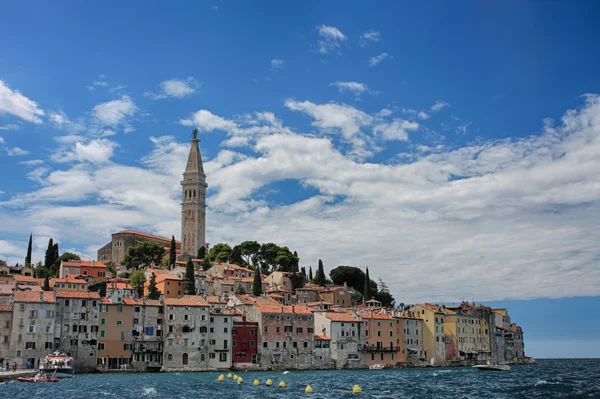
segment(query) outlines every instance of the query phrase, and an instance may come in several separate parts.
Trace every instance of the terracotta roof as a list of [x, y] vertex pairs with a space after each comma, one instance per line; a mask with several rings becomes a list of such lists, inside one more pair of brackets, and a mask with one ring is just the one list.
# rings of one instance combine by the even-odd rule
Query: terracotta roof
[[182, 280], [179, 276], [171, 274], [161, 274], [159, 277], [157, 274], [156, 280], [157, 282], [161, 282], [167, 280], [171, 280], [182, 281]]
[[375, 313], [377, 314], [365, 313], [360, 313], [360, 317], [365, 319], [369, 319], [388, 320], [393, 320], [395, 319], [391, 316], [385, 314]]
[[40, 297], [43, 293], [43, 302], [48, 303], [55, 303], [56, 301], [54, 296], [54, 292], [44, 291], [40, 292], [24, 291], [18, 291], [14, 293], [14, 302], [22, 302], [37, 303], [41, 303], [42, 299]]
[[245, 278], [241, 278], [240, 280], [245, 283], [253, 283], [254, 280], [253, 277], [247, 277]]
[[323, 291], [323, 288], [307, 287], [299, 287], [301, 288], [297, 288], [296, 291], [302, 290], [305, 291], [316, 291], [318, 292]]
[[154, 300], [143, 298], [135, 298], [137, 299], [127, 297], [122, 299], [123, 303], [127, 304], [128, 305], [151, 306], [157, 306], [161, 307], [162, 305], [161, 301], [159, 300]]
[[315, 302], [310, 302], [306, 303], [307, 306], [311, 306], [311, 307], [315, 306], [326, 305], [333, 306], [333, 303], [328, 302], [324, 301], [319, 301]]
[[109, 281], [111, 282], [107, 282], [107, 288], [116, 289], [121, 289], [134, 290], [134, 289], [128, 282], [122, 281]]
[[215, 267], [225, 270], [224, 269], [230, 268], [228, 269], [240, 270], [248, 272], [254, 273], [254, 270], [248, 268], [242, 267], [238, 265], [225, 263], [212, 263], [212, 266]]
[[330, 337], [318, 335], [314, 335], [314, 339], [317, 340], [324, 341], [322, 340], [326, 341], [330, 341], [331, 339]]
[[56, 293], [56, 297], [73, 298], [77, 298], [88, 299], [86, 298], [95, 299], [100, 299], [100, 296], [98, 292], [89, 292], [77, 291], [57, 290]]
[[284, 289], [274, 288], [270, 288], [272, 289], [267, 290], [267, 292], [280, 292], [289, 293], [293, 293], [293, 291]]
[[62, 265], [69, 267], [91, 267], [106, 268], [106, 266], [103, 262], [99, 261], [91, 260], [72, 260], [68, 261], [62, 261]]
[[357, 317], [353, 314], [348, 312], [320, 312], [320, 314], [322, 314], [328, 319], [334, 322], [357, 322], [359, 321]]
[[38, 285], [43, 285], [45, 279], [41, 278], [36, 278], [29, 276], [18, 275], [14, 275], [14, 280], [18, 283], [34, 283]]
[[0, 295], [12, 295], [14, 290], [14, 285], [10, 284], [0, 284]]
[[215, 311], [211, 311], [210, 314], [219, 316], [220, 315], [227, 316], [236, 315], [237, 313], [235, 310], [231, 309], [221, 309], [217, 312]]
[[212, 296], [205, 296], [206, 301], [210, 303], [215, 303], [226, 304], [227, 302], [222, 298], [218, 296], [216, 296], [210, 295]]
[[208, 307], [209, 303], [204, 300], [201, 296], [191, 295], [186, 295], [181, 298], [165, 298], [163, 303], [167, 306], [203, 306]]
[[146, 272], [150, 273], [151, 274], [153, 273], [157, 275], [157, 278], [159, 275], [168, 274], [170, 270], [162, 269], [146, 268]]
[[235, 296], [241, 303], [247, 305], [251, 305], [255, 303], [256, 302], [256, 298], [249, 294], [235, 294]]
[[65, 278], [51, 278], [49, 282], [51, 286], [52, 286], [57, 283], [66, 283], [83, 284], [87, 285], [87, 283], [84, 279], [73, 278], [72, 275], [69, 275]]
[[[148, 238], [153, 239], [160, 241], [165, 241], [170, 243], [172, 239], [168, 238], [162, 237], [145, 233], [133, 230], [122, 230], [124, 231], [117, 232], [112, 234], [112, 235], [125, 234], [132, 234]], [[181, 244], [181, 242], [176, 240], [176, 244]]]
[[301, 314], [312, 314], [312, 311], [305, 306], [299, 305], [292, 306], [270, 305], [256, 304], [256, 308], [262, 313], [278, 313]]

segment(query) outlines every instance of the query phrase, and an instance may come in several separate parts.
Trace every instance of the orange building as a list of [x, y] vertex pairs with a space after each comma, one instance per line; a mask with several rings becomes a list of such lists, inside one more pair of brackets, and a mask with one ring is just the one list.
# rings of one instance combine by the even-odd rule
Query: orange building
[[99, 367], [112, 369], [128, 368], [131, 362], [133, 345], [132, 331], [133, 329], [133, 306], [122, 303], [112, 303], [104, 297], [100, 307], [99, 320], [98, 352], [97, 354]]
[[69, 261], [62, 261], [59, 270], [59, 277], [64, 278], [70, 275], [82, 275], [87, 278], [97, 281], [102, 281], [106, 280], [106, 265], [102, 262], [91, 260], [73, 260]]
[[402, 354], [402, 345], [403, 341], [401, 321], [387, 314], [368, 312], [358, 314], [364, 322], [363, 328], [366, 353], [366, 365], [369, 366], [376, 364], [381, 364], [385, 366], [392, 366], [404, 361]]
[[346, 308], [352, 306], [351, 299], [351, 295], [349, 291], [345, 287], [341, 286], [331, 286], [319, 292], [321, 299], [326, 302], [330, 303], [334, 305]]

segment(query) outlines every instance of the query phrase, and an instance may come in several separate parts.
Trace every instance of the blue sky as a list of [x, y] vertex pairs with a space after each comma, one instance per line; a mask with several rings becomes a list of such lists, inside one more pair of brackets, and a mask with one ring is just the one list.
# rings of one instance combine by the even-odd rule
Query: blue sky
[[600, 286], [599, 252], [600, 158], [600, 49], [597, 24], [600, 8], [595, 2], [418, 2], [253, 2], [178, 2], [176, 6], [150, 2], [47, 2], [9, 1], [0, 4], [0, 38], [0, 72], [0, 256], [12, 263], [23, 261], [29, 232], [34, 234], [34, 258], [40, 259], [50, 236], [63, 248], [92, 258], [113, 232], [127, 227], [167, 236], [179, 233], [179, 182], [193, 127], [198, 127], [209, 187], [208, 242], [272, 241], [299, 251], [302, 265], [314, 266], [321, 257], [327, 270], [343, 263], [363, 267], [385, 280], [400, 302], [476, 300], [508, 305], [515, 320], [524, 327], [532, 356], [600, 356], [599, 326]]

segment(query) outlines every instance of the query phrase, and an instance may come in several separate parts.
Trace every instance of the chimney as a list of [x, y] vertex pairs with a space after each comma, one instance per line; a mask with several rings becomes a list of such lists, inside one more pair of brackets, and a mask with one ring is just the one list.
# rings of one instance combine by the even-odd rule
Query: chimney
[[92, 267], [95, 267], [95, 260], [92, 260]]
[[41, 291], [40, 294], [40, 302], [43, 302], [44, 298], [44, 291]]

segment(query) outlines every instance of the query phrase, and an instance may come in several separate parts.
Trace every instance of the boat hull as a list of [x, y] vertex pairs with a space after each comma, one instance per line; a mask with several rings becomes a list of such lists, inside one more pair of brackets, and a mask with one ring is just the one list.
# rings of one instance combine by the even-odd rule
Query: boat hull
[[58, 378], [52, 377], [43, 378], [27, 377], [19, 377], [18, 376], [17, 381], [22, 382], [36, 383], [45, 382], [58, 382]]
[[511, 370], [510, 366], [506, 365], [476, 365], [472, 367], [482, 371], [507, 371]]
[[74, 373], [74, 370], [70, 368], [60, 368], [56, 369], [52, 368], [44, 368], [40, 367], [40, 371], [44, 372], [47, 375], [51, 375], [57, 378], [69, 378], [73, 377]]

